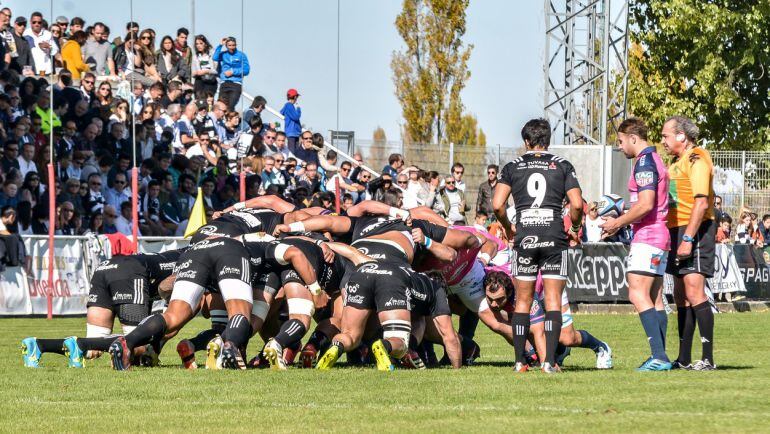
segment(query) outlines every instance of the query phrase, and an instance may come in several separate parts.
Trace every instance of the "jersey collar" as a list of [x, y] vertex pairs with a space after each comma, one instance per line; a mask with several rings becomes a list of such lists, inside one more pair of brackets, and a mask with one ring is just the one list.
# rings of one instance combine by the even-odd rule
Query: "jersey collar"
[[644, 155], [654, 153], [656, 150], [655, 146], [650, 145], [642, 150], [637, 157], [640, 157]]

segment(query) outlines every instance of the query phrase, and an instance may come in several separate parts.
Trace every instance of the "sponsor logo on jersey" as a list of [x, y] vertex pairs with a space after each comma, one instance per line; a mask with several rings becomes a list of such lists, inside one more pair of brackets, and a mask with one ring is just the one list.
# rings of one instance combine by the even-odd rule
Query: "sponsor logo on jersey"
[[222, 246], [226, 243], [223, 241], [222, 241], [203, 240], [193, 245], [188, 249], [193, 250], [199, 250], [206, 249], [219, 246]]
[[636, 184], [640, 187], [644, 187], [653, 184], [653, 172], [649, 171], [644, 172], [639, 172], [635, 174], [635, 180]]
[[97, 267], [96, 271], [101, 271], [113, 269], [117, 269], [118, 268], [118, 264], [113, 264], [108, 261], [104, 261]]
[[253, 265], [259, 266], [262, 262], [262, 258], [258, 257], [250, 257], [249, 260]]
[[231, 212], [231, 216], [232, 215], [239, 218], [245, 222], [251, 229], [254, 229], [260, 227], [262, 223], [260, 219], [254, 215], [248, 212], [245, 212], [242, 210], [239, 211], [235, 211]]
[[420, 301], [426, 301], [427, 299], [427, 294], [425, 293], [414, 290], [410, 291], [410, 293], [411, 297]]
[[192, 261], [193, 260], [187, 260], [176, 265], [175, 272], [179, 273], [178, 272], [187, 268], [191, 265]]
[[391, 220], [381, 217], [376, 220], [377, 221], [365, 227], [361, 230], [361, 234], [362, 236], [367, 233], [372, 231], [382, 226], [390, 221]]
[[540, 241], [538, 236], [527, 236], [522, 239], [520, 244], [521, 248], [528, 250], [528, 249], [532, 249], [550, 247], [554, 247], [555, 244], [554, 241]]
[[522, 273], [536, 273], [538, 269], [537, 265], [525, 266], [519, 265], [517, 268], [517, 273], [521, 274]]
[[176, 262], [160, 262], [159, 265], [160, 270], [165, 271], [169, 271], [174, 269], [176, 265]]
[[113, 301], [123, 301], [130, 300], [133, 298], [133, 294], [121, 293], [117, 293], [113, 295]]
[[518, 259], [518, 262], [519, 264], [528, 265], [530, 264], [532, 260], [531, 258], [527, 257], [520, 256]]
[[234, 274], [239, 275], [241, 274], [241, 270], [235, 267], [224, 266], [220, 271], [218, 276], [222, 276], [228, 274]]
[[662, 263], [664, 253], [662, 252], [660, 253], [656, 253], [651, 256], [650, 266], [651, 270], [656, 270], [660, 267], [661, 261]]
[[392, 297], [385, 303], [384, 307], [390, 307], [401, 306], [406, 307], [407, 303], [406, 300], [400, 299], [395, 299]]
[[554, 213], [552, 209], [536, 208], [530, 208], [532, 209], [523, 210], [518, 218], [519, 222], [524, 226], [549, 226], [554, 220]]
[[217, 233], [216, 234], [217, 228], [217, 227], [213, 225], [207, 225], [202, 227], [198, 230], [199, 235], [200, 234], [209, 235], [209, 236], [214, 235], [222, 235]]
[[645, 164], [647, 155], [645, 154], [639, 158], [638, 163], [639, 165], [643, 165]]
[[195, 270], [187, 270], [177, 274], [177, 278], [194, 279], [197, 275], [197, 271]]
[[89, 294], [88, 298], [88, 302], [90, 303], [94, 303], [97, 302], [98, 296], [95, 294]]
[[358, 304], [362, 304], [364, 300], [364, 296], [362, 295], [348, 295], [345, 300], [346, 304], [351, 303]]
[[348, 283], [345, 288], [346, 293], [349, 294], [355, 294], [360, 288], [359, 284], [357, 283]]
[[386, 275], [393, 275], [392, 271], [388, 270], [379, 269], [378, 264], [365, 264], [359, 268], [359, 272], [367, 274]]

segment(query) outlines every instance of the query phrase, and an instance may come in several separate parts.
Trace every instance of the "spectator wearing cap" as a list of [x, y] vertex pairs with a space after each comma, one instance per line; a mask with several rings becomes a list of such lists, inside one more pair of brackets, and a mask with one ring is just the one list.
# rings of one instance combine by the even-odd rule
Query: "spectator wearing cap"
[[233, 37], [223, 38], [220, 45], [216, 48], [212, 57], [214, 61], [219, 63], [219, 69], [220, 73], [219, 78], [221, 83], [219, 90], [220, 99], [226, 102], [230, 111], [234, 110], [237, 103], [240, 99], [242, 88], [243, 78], [249, 75], [250, 71], [249, 61], [245, 54], [237, 49], [237, 40]]
[[32, 56], [34, 59], [37, 73], [41, 73], [50, 74], [53, 70], [51, 59], [58, 54], [58, 49], [51, 32], [43, 28], [43, 15], [39, 12], [33, 12], [30, 18], [30, 27], [23, 33], [31, 49]]
[[290, 152], [297, 155], [297, 149], [301, 147], [301, 143], [298, 143], [302, 133], [301, 118], [301, 109], [297, 102], [300, 95], [297, 90], [292, 88], [287, 91], [287, 101], [282, 108], [280, 112], [284, 117], [284, 130], [288, 140], [288, 147]]
[[72, 33], [68, 33], [69, 19], [65, 16], [61, 15], [57, 16], [54, 22], [57, 26], [59, 26], [62, 38], [66, 39], [70, 37]]
[[35, 74], [35, 63], [32, 55], [31, 48], [28, 41], [24, 35], [28, 24], [27, 20], [24, 16], [20, 16], [15, 19], [12, 33], [13, 39], [16, 49], [16, 56], [11, 58], [10, 68], [21, 74], [28, 76]]
[[214, 121], [208, 114], [208, 105], [205, 100], [198, 100], [196, 103], [196, 114], [192, 122], [193, 128], [197, 136], [200, 137], [205, 135], [211, 138], [216, 136], [216, 129]]

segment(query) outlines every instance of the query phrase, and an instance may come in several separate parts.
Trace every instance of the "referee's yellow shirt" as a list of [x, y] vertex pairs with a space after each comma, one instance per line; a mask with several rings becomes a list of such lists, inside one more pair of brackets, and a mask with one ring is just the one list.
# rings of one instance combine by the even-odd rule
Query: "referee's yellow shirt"
[[668, 170], [670, 179], [669, 192], [669, 208], [667, 220], [667, 227], [672, 228], [688, 225], [691, 216], [696, 196], [707, 196], [709, 205], [703, 217], [704, 221], [714, 219], [713, 163], [709, 153], [704, 148], [694, 147], [684, 152], [679, 159], [669, 166]]

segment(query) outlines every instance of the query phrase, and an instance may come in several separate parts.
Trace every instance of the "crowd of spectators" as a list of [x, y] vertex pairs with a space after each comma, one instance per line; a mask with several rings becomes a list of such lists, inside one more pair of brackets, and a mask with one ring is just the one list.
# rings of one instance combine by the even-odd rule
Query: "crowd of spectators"
[[[452, 223], [465, 224], [470, 205], [465, 202], [464, 165], [456, 163], [448, 176], [406, 164], [402, 155], [392, 154], [380, 175], [362, 169], [362, 156], [355, 153], [353, 161], [343, 161], [334, 150], [324, 151], [324, 136], [302, 128], [299, 91], [289, 88], [281, 111], [284, 124], [263, 122], [261, 114], [268, 102], [259, 95], [242, 111], [237, 110], [244, 78], [251, 72], [247, 54], [239, 51], [236, 38], [224, 36], [215, 47], [205, 35], [192, 35], [183, 27], [173, 36], [158, 36], [154, 30], [130, 21], [115, 39], [110, 28], [101, 22], [89, 23], [80, 17], [48, 19], [37, 11], [27, 16], [15, 16], [10, 8], [0, 9], [0, 199], [1, 231], [25, 234], [47, 234], [51, 224], [62, 235], [132, 233], [132, 167], [137, 166], [139, 229], [141, 235], [166, 236], [182, 234], [200, 186], [208, 214], [225, 208], [238, 201], [242, 188], [247, 199], [262, 194], [277, 194], [301, 207], [320, 206], [335, 210], [337, 188], [341, 213], [364, 198], [380, 199], [387, 190], [400, 187], [406, 209], [420, 205], [431, 207]], [[49, 221], [48, 165], [53, 157], [56, 204], [55, 221]], [[488, 184], [476, 207], [479, 214], [491, 215], [491, 190]], [[497, 166], [490, 166], [490, 184], [496, 182]]]

